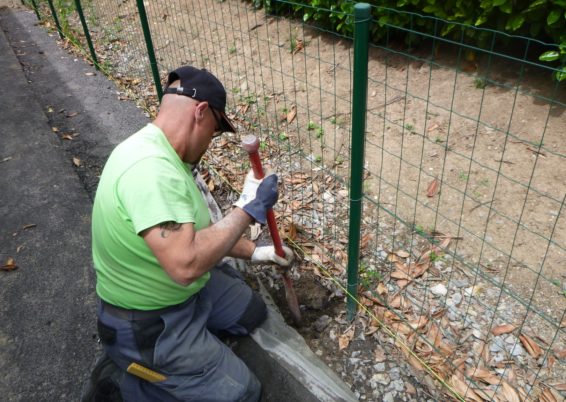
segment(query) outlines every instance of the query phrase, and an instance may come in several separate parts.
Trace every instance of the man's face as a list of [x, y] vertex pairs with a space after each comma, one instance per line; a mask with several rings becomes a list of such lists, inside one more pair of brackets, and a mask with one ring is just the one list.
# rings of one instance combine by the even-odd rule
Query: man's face
[[221, 118], [217, 111], [216, 112], [210, 105], [206, 110], [203, 122], [197, 135], [197, 141], [193, 155], [197, 156], [192, 160], [187, 161], [193, 165], [198, 164], [210, 145], [212, 139], [222, 134], [221, 125]]

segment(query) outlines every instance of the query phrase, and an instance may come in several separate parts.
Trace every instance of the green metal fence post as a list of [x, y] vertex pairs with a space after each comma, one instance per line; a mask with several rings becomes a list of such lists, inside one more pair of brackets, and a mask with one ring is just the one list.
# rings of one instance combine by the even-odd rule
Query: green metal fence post
[[54, 21], [56, 25], [57, 31], [58, 29], [59, 36], [62, 40], [64, 38], [62, 31], [59, 21], [56, 11], [56, 10], [53, 4], [53, 0], [48, 0], [48, 3], [51, 10]]
[[31, 3], [34, 11], [39, 21], [40, 19], [41, 21], [41, 17], [39, 13], [38, 7], [36, 1], [37, 0], [31, 0]]
[[83, 29], [92, 58], [94, 66], [98, 71], [99, 67], [97, 57], [95, 51], [87, 25], [82, 8], [80, 0], [75, 0], [76, 9], [77, 9]]
[[159, 101], [161, 100], [163, 93], [161, 82], [159, 74], [152, 41], [151, 34], [144, 5], [143, 0], [137, 0], [137, 4], [140, 16], [140, 20], [142, 27], [147, 48], [148, 54], [149, 59], [154, 81]]
[[347, 307], [348, 320], [352, 320], [355, 316], [357, 308], [358, 273], [362, 204], [364, 157], [368, 75], [368, 52], [369, 30], [371, 18], [371, 12], [370, 5], [366, 3], [357, 3], [354, 8], [355, 21], [354, 38], [354, 52], [352, 117], [351, 144], [350, 211], [349, 232], [347, 288], [348, 292]]

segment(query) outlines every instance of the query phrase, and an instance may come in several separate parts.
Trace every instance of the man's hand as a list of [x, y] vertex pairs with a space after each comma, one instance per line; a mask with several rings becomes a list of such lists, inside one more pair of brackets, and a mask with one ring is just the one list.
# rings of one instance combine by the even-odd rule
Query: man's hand
[[254, 251], [251, 257], [252, 263], [275, 263], [282, 267], [289, 267], [294, 259], [294, 255], [291, 249], [283, 245], [283, 249], [285, 253], [285, 257], [281, 257], [276, 254], [274, 246], [270, 246], [257, 246]]
[[266, 214], [268, 209], [272, 208], [277, 201], [278, 197], [277, 181], [277, 177], [273, 172], [269, 172], [262, 180], [255, 179], [253, 171], [250, 171], [246, 177], [243, 190], [239, 199], [234, 205], [242, 209], [256, 221], [262, 224], [266, 224]]

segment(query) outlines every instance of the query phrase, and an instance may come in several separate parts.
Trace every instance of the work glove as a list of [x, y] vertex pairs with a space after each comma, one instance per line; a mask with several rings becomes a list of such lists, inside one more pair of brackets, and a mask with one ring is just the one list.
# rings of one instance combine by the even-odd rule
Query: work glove
[[234, 205], [242, 209], [256, 221], [262, 224], [266, 224], [266, 214], [268, 209], [272, 208], [277, 201], [278, 195], [277, 182], [278, 178], [273, 172], [269, 172], [263, 179], [259, 180], [254, 177], [253, 171], [250, 171], [246, 177], [243, 190], [240, 197]]
[[274, 246], [270, 245], [261, 246], [257, 245], [251, 257], [251, 263], [275, 263], [282, 267], [290, 267], [294, 259], [294, 255], [291, 249], [283, 245], [283, 249], [285, 253], [285, 257], [281, 257], [276, 254]]

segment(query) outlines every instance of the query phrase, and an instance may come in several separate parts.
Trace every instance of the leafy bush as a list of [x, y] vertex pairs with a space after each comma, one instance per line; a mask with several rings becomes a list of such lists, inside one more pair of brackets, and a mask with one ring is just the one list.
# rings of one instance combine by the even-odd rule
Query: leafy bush
[[[406, 43], [415, 44], [424, 33], [431, 35], [447, 37], [481, 47], [489, 47], [493, 34], [488, 30], [475, 28], [486, 28], [507, 34], [529, 37], [540, 41], [558, 44], [555, 48], [540, 55], [539, 60], [546, 62], [559, 63], [561, 67], [553, 75], [560, 81], [566, 79], [566, 0], [368, 0], [372, 7], [372, 14], [377, 24], [373, 25], [371, 35], [374, 42], [382, 41], [386, 36], [403, 37]], [[296, 0], [292, 1], [278, 0], [250, 0], [256, 8], [263, 7], [270, 13], [291, 15], [346, 36], [353, 36], [353, 16], [354, 2], [350, 0], [335, 1], [329, 0]], [[500, 40], [505, 35], [499, 35]]]

